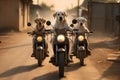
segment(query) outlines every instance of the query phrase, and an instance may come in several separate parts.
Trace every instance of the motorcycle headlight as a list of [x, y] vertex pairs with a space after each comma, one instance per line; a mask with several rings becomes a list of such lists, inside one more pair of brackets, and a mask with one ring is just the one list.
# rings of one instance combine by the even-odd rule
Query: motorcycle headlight
[[60, 42], [60, 43], [65, 41], [65, 36], [63, 35], [58, 35], [57, 37], [57, 41]]
[[41, 42], [43, 40], [42, 36], [38, 36], [37, 39], [37, 41]]
[[84, 40], [84, 36], [80, 35], [78, 37], [78, 41], [83, 41]]

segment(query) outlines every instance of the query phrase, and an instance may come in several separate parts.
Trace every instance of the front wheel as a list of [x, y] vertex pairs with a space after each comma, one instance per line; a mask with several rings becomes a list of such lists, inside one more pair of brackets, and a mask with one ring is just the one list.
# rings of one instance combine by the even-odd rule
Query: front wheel
[[85, 52], [83, 51], [79, 51], [79, 55], [80, 63], [81, 66], [84, 66], [84, 58]]
[[42, 65], [42, 61], [43, 55], [42, 50], [36, 50], [36, 55], [38, 63], [38, 66], [41, 66]]
[[64, 53], [59, 53], [59, 61], [58, 59], [59, 63], [59, 77], [64, 77]]

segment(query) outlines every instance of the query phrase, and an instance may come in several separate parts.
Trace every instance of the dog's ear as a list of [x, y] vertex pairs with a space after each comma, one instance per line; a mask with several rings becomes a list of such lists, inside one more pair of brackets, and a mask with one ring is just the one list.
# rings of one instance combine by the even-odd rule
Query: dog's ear
[[46, 20], [42, 18], [42, 22], [45, 23], [46, 21]]
[[35, 19], [35, 23], [37, 23], [38, 19]]
[[53, 15], [54, 19], [55, 18], [57, 13], [55, 12]]
[[87, 20], [88, 19], [84, 18], [84, 21], [87, 22]]
[[64, 14], [67, 18], [67, 13], [65, 12], [64, 13]]
[[85, 24], [83, 25], [87, 26], [87, 20], [88, 19], [84, 18], [84, 22]]

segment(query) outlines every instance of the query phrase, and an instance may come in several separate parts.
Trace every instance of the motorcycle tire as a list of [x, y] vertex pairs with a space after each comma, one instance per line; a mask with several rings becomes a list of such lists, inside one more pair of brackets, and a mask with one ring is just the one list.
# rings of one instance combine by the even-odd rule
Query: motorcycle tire
[[43, 56], [42, 50], [36, 50], [36, 55], [38, 63], [38, 66], [42, 66]]
[[64, 53], [59, 53], [59, 61], [58, 59], [59, 63], [59, 77], [64, 77], [64, 60], [65, 62], [64, 57]]
[[80, 51], [79, 55], [80, 54], [79, 56], [80, 62], [81, 67], [82, 66], [84, 66], [84, 57], [85, 53]]

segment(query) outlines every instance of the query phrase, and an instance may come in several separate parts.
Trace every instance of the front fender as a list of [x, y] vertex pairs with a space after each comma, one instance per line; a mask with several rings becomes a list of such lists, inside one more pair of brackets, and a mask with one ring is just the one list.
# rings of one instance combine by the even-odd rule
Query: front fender
[[85, 46], [80, 46], [79, 45], [78, 50], [83, 51], [85, 50]]
[[43, 46], [37, 46], [37, 48], [35, 49], [39, 50], [43, 50]]
[[63, 48], [61, 48], [56, 51], [59, 53], [65, 53], [66, 50]]

